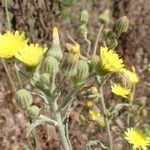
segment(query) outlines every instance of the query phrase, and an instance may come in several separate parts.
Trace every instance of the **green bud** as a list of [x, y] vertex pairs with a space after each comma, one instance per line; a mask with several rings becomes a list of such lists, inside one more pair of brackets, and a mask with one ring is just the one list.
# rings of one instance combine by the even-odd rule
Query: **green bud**
[[29, 91], [25, 90], [27, 89], [22, 89], [18, 91], [17, 92], [17, 103], [20, 108], [26, 110], [30, 105], [31, 107], [31, 105], [33, 102], [32, 96]]
[[47, 56], [51, 56], [54, 57], [59, 61], [62, 59], [63, 55], [60, 45], [60, 41], [57, 27], [54, 27], [53, 30], [53, 37], [52, 46], [49, 51], [48, 50]]
[[87, 10], [83, 10], [81, 13], [81, 19], [80, 17], [81, 23], [86, 24], [88, 23], [89, 18], [89, 14]]
[[27, 113], [31, 118], [35, 118], [39, 116], [40, 112], [40, 110], [37, 106], [33, 105], [29, 107], [28, 106]]
[[105, 120], [103, 116], [100, 116], [97, 120], [98, 125], [102, 126], [100, 127], [105, 127]]
[[109, 23], [110, 18], [109, 14], [110, 16], [109, 11], [108, 9], [104, 11], [99, 15], [99, 18], [100, 22], [105, 24]]
[[76, 65], [79, 59], [79, 53], [74, 53], [76, 54], [72, 53], [68, 53], [64, 59], [64, 61], [62, 63], [62, 68], [61, 66], [62, 72], [63, 72], [65, 76], [71, 77], [72, 76], [76, 73]]
[[81, 82], [85, 80], [89, 75], [89, 67], [87, 62], [82, 60], [79, 60], [77, 63], [77, 73], [74, 78], [74, 81], [77, 82]]
[[148, 113], [146, 109], [143, 109], [141, 112], [141, 117], [147, 117], [148, 115]]
[[119, 18], [116, 23], [116, 27], [117, 31], [122, 32], [120, 33], [124, 32], [128, 32], [127, 31], [129, 27], [129, 18], [128, 20], [127, 16], [122, 16], [124, 17]]
[[85, 24], [81, 25], [79, 28], [80, 32], [83, 37], [83, 38], [87, 38], [88, 30]]
[[91, 57], [89, 61], [89, 70], [90, 74], [95, 74], [96, 73], [99, 66], [100, 57], [96, 55], [95, 55]]
[[47, 56], [43, 61], [41, 66], [41, 70], [43, 73], [47, 73], [50, 74], [50, 77], [53, 78], [55, 77], [59, 69], [59, 63], [55, 58], [51, 56]]
[[48, 87], [50, 84], [50, 74], [46, 73], [42, 73], [40, 76], [39, 83], [46, 89], [48, 89]]

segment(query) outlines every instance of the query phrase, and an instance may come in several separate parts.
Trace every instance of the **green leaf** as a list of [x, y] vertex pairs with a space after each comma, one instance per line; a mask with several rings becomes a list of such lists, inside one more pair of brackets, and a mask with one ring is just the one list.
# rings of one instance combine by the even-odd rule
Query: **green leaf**
[[111, 116], [113, 117], [117, 116], [120, 110], [125, 107], [129, 107], [130, 105], [126, 103], [120, 103], [122, 104], [117, 104], [113, 107], [109, 110], [111, 111], [109, 111]]

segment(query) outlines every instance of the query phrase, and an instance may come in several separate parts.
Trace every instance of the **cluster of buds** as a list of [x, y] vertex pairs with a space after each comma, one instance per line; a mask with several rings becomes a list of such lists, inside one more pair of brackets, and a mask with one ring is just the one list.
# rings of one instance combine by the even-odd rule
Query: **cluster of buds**
[[18, 91], [17, 94], [17, 103], [19, 107], [23, 110], [24, 110], [27, 115], [28, 116], [32, 118], [35, 118], [39, 116], [40, 114], [40, 108], [36, 107], [38, 106], [32, 105], [33, 101], [32, 94], [31, 96], [30, 92], [24, 89], [22, 89]]
[[127, 31], [129, 27], [129, 21], [127, 17], [125, 16], [124, 16], [120, 18], [116, 21], [116, 29], [117, 33], [113, 32], [111, 29], [107, 28], [105, 29], [103, 33], [106, 43], [110, 49], [114, 49], [118, 46], [118, 42], [117, 40], [119, 37], [121, 33], [127, 32]]
[[53, 38], [52, 45], [46, 56], [42, 62], [39, 66], [39, 67], [35, 73], [32, 79], [32, 81], [34, 84], [35, 85], [40, 84], [40, 86], [46, 90], [49, 90], [50, 88], [51, 93], [54, 90], [55, 86], [55, 78], [57, 73], [59, 69], [59, 62], [62, 58], [63, 57], [62, 50], [61, 51], [59, 36], [58, 31], [56, 27], [54, 27], [53, 32]]
[[89, 14], [87, 10], [83, 10], [81, 13], [80, 18], [81, 24], [79, 28], [80, 32], [84, 39], [88, 39], [87, 38], [88, 33], [87, 24], [89, 20]]

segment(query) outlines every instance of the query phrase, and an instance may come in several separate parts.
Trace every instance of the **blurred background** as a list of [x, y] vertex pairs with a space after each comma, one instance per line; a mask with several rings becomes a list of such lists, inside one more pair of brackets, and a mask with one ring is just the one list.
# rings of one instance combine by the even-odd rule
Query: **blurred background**
[[[150, 63], [150, 0], [79, 0], [8, 0], [8, 7], [12, 30], [24, 31], [30, 38], [32, 42], [40, 42], [41, 44], [50, 43], [52, 38], [52, 29], [55, 25], [58, 27], [60, 34], [62, 48], [64, 51], [64, 45], [68, 40], [66, 34], [69, 33], [77, 42], [82, 43], [83, 39], [79, 36], [80, 16], [80, 12], [85, 9], [89, 11], [90, 19], [88, 25], [89, 33], [89, 37], [94, 44], [100, 24], [98, 17], [105, 9], [109, 9], [111, 14], [111, 21], [108, 27], [113, 28], [116, 20], [120, 17], [125, 15], [129, 18], [130, 24], [128, 32], [121, 35], [119, 39], [119, 45], [116, 49], [123, 58], [129, 69], [133, 65], [135, 67], [140, 78], [140, 81], [137, 86], [136, 95], [136, 100], [140, 100], [144, 99], [147, 100], [147, 108], [150, 112], [150, 86], [147, 85], [150, 81], [150, 76], [148, 70], [148, 66]], [[29, 123], [24, 116], [23, 113], [18, 110], [15, 103], [15, 96], [9, 83], [6, 74], [2, 65], [0, 65], [0, 150], [17, 150], [28, 149], [27, 145], [31, 145], [31, 141], [26, 138], [26, 131], [25, 129]], [[84, 134], [84, 129], [75, 128], [76, 120], [78, 120], [81, 109], [77, 112], [72, 113], [72, 119], [70, 125], [70, 136], [75, 150], [84, 150], [85, 143], [89, 138], [102, 139], [107, 139], [106, 134], [97, 134], [104, 129], [97, 128], [88, 135]], [[60, 141], [56, 129], [48, 126], [42, 126], [38, 128], [38, 137], [39, 145], [42, 150], [60, 150]], [[6, 15], [4, 9], [4, 1], [0, 0], [0, 33], [7, 31], [7, 26]], [[14, 81], [15, 77], [11, 62], [7, 61], [7, 66]], [[117, 150], [123, 150], [121, 139], [116, 139]], [[31, 88], [27, 81], [24, 82], [27, 89]], [[95, 150], [100, 150], [100, 148], [95, 148]], [[36, 99], [36, 103], [38, 104], [38, 99]], [[147, 121], [150, 121], [148, 117]]]

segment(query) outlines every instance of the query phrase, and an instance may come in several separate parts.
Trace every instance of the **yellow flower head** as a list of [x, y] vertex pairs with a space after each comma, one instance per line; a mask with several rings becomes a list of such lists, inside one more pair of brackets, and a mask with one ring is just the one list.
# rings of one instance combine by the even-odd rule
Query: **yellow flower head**
[[125, 139], [131, 144], [133, 144], [133, 149], [136, 149], [147, 150], [147, 146], [149, 146], [150, 144], [150, 137], [148, 137], [145, 133], [144, 134], [142, 130], [135, 128], [128, 128], [126, 132], [125, 133], [126, 137], [125, 135]]
[[73, 45], [74, 44], [66, 43], [66, 44], [67, 51], [68, 49], [71, 53], [75, 54], [78, 53], [76, 54], [80, 53], [80, 45], [77, 43]]
[[89, 100], [87, 100], [85, 105], [87, 105], [85, 106], [89, 108], [93, 107], [94, 104], [93, 101]]
[[19, 31], [15, 31], [14, 33], [7, 31], [9, 32], [3, 33], [5, 34], [0, 34], [0, 57], [6, 58], [10, 58], [14, 56], [17, 51], [20, 50], [21, 47], [27, 43], [28, 39], [25, 38], [25, 34], [23, 33], [20, 34]]
[[43, 48], [40, 46], [38, 45], [40, 44], [29, 44], [31, 45], [26, 44], [26, 45], [23, 46], [25, 47], [21, 47], [23, 48], [19, 50], [15, 55], [16, 58], [28, 66], [33, 67], [37, 65], [40, 61], [41, 60], [44, 53], [46, 52], [47, 48]]
[[122, 87], [120, 84], [115, 84], [111, 86], [111, 91], [115, 94], [122, 97], [127, 98], [127, 97], [131, 92], [131, 90], [127, 88]]
[[98, 120], [100, 118], [101, 114], [99, 112], [90, 110], [89, 113], [89, 118], [94, 121]]
[[110, 49], [110, 50], [106, 47], [101, 47], [100, 50], [100, 69], [102, 69], [102, 72], [106, 73], [113, 72], [117, 72], [124, 67], [123, 60], [119, 58], [118, 54], [114, 51]]
[[132, 73], [130, 70], [125, 69], [121, 69], [121, 71], [120, 71], [123, 75], [127, 77], [132, 84], [134, 84], [138, 83], [139, 79], [139, 78], [135, 72], [134, 70], [135, 70], [134, 68]]

